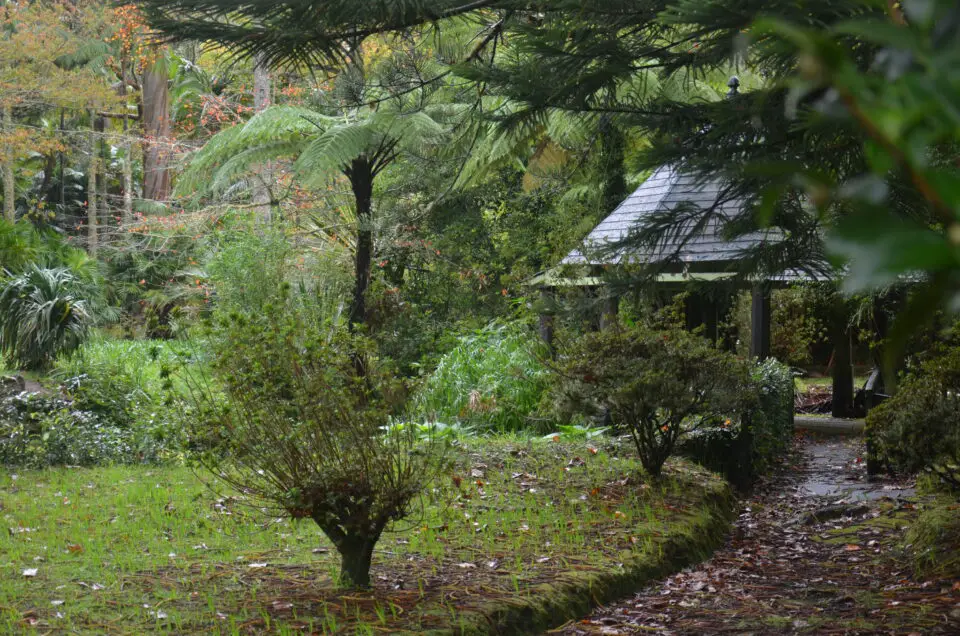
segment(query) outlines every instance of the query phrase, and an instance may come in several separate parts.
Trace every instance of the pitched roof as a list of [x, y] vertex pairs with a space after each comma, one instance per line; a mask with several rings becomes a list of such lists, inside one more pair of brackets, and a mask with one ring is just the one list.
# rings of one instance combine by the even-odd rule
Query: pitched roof
[[[575, 250], [562, 260], [562, 264], [617, 264], [625, 260], [635, 263], [650, 263], [674, 257], [683, 263], [728, 263], [741, 257], [744, 251], [778, 239], [774, 231], [759, 231], [728, 240], [722, 236], [723, 225], [741, 211], [742, 201], [736, 200], [719, 202], [724, 187], [718, 181], [707, 181], [683, 174], [669, 166], [663, 166], [654, 172], [641, 186], [591, 232], [585, 240], [583, 250]], [[660, 244], [644, 253], [638, 250], [625, 253], [623, 249], [615, 251], [602, 249], [625, 239], [633, 231], [639, 230], [650, 215], [672, 209], [683, 203], [695, 206], [701, 210], [715, 209], [716, 214], [709, 219], [702, 231], [688, 238], [689, 231], [677, 232], [665, 237]]]

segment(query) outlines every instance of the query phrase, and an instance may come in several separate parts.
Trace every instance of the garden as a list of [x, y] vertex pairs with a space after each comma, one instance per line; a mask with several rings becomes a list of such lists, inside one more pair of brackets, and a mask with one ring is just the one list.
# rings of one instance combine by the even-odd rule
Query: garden
[[950, 2], [777, 4], [776, 12], [722, 0], [699, 3], [550, 2], [301, 2], [0, 0], [0, 520], [0, 631], [7, 633], [439, 634], [750, 633], [956, 633], [960, 626], [960, 324], [957, 317], [957, 134], [960, 9]]

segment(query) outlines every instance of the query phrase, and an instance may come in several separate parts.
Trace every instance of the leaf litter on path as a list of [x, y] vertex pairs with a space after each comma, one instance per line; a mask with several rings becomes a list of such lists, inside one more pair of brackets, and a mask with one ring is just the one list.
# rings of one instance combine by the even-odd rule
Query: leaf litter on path
[[[818, 439], [798, 439], [798, 456], [777, 475], [758, 485], [742, 503], [741, 513], [725, 546], [704, 563], [654, 583], [639, 593], [552, 632], [569, 636], [657, 633], [666, 635], [763, 634], [960, 634], [960, 585], [953, 581], [917, 580], [903, 542], [903, 529], [916, 515], [916, 506], [900, 496], [913, 496], [912, 485], [885, 480], [867, 481], [861, 440], [844, 438]], [[830, 485], [821, 495], [809, 483]]]

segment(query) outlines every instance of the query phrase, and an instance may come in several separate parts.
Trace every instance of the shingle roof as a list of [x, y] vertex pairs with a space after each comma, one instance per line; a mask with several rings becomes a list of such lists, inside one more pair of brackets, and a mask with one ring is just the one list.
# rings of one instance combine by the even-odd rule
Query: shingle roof
[[[741, 210], [742, 202], [738, 200], [718, 202], [722, 194], [723, 187], [718, 181], [707, 181], [683, 174], [669, 166], [664, 166], [655, 171], [641, 186], [591, 232], [585, 240], [583, 250], [574, 250], [563, 260], [561, 264], [618, 264], [625, 259], [634, 263], [651, 263], [675, 256], [683, 263], [731, 262], [741, 257], [744, 251], [758, 246], [765, 242], [778, 240], [774, 231], [757, 232], [727, 240], [722, 235], [723, 225]], [[688, 231], [677, 232], [678, 236], [665, 237], [659, 245], [645, 253], [603, 250], [598, 254], [594, 253], [606, 245], [615, 244], [643, 226], [644, 219], [655, 213], [673, 209], [684, 202], [703, 210], [715, 207], [717, 214], [706, 223], [702, 232], [687, 239]]]

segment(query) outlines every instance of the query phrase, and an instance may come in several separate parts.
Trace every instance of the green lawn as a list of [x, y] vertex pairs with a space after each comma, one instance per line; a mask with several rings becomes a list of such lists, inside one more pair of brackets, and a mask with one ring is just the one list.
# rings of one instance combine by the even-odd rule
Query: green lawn
[[[678, 558], [668, 543], [678, 537], [703, 546], [705, 527], [716, 527], [718, 502], [729, 503], [729, 492], [718, 478], [685, 462], [671, 462], [662, 483], [646, 484], [628, 450], [609, 444], [597, 450], [585, 443], [500, 441], [472, 441], [452, 473], [424, 501], [424, 510], [381, 541], [374, 563], [375, 591], [344, 594], [330, 584], [339, 560], [315, 526], [269, 516], [236, 493], [216, 493], [187, 468], [128, 467], [4, 472], [0, 478], [0, 515], [8, 529], [0, 539], [0, 633], [23, 631], [138, 633], [149, 630], [196, 633], [404, 632], [486, 624], [489, 615], [508, 620], [509, 608], [525, 602], [541, 603], [543, 595], [566, 585], [589, 585], [619, 572], [635, 584], [639, 570], [652, 574]], [[589, 601], [586, 588], [573, 598]]]

